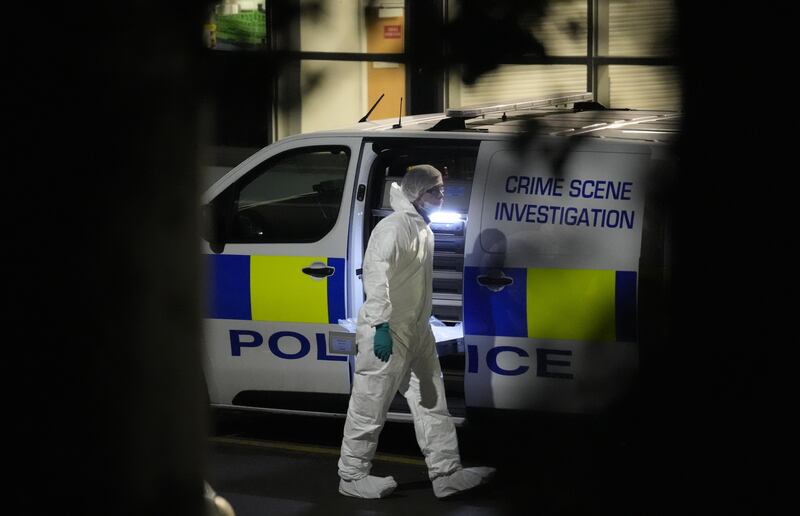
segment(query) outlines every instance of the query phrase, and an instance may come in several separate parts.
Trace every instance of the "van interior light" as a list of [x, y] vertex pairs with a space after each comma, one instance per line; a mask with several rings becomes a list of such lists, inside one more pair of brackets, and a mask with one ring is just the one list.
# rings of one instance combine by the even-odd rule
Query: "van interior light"
[[430, 217], [431, 222], [439, 224], [449, 224], [456, 223], [462, 221], [462, 217], [460, 213], [449, 211], [438, 211], [431, 214]]

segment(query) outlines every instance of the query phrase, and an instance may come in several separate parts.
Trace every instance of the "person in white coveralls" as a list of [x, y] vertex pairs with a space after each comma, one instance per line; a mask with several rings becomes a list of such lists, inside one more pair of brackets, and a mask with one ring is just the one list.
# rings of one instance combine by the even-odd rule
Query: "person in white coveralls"
[[434, 236], [429, 226], [431, 213], [441, 208], [444, 198], [444, 187], [441, 173], [431, 165], [419, 165], [409, 168], [401, 183], [391, 184], [390, 201], [394, 213], [379, 222], [372, 233], [364, 256], [362, 277], [366, 300], [359, 313], [356, 332], [357, 354], [354, 378], [338, 465], [341, 494], [363, 498], [382, 498], [392, 493], [397, 486], [393, 478], [370, 476], [371, 464], [390, 404], [398, 390], [406, 398], [412, 414], [417, 441], [424, 456], [435, 495], [441, 499], [488, 482], [495, 472], [493, 467], [462, 468], [455, 429], [447, 408], [443, 381], [434, 338], [429, 323], [432, 310], [432, 272]]

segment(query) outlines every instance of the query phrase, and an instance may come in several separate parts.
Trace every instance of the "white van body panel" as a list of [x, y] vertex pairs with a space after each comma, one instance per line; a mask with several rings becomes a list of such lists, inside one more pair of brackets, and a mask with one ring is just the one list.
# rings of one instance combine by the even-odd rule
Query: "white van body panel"
[[[620, 342], [610, 345], [576, 341], [480, 336], [465, 336], [468, 353], [468, 372], [465, 379], [465, 402], [468, 407], [562, 413], [598, 413], [627, 393], [638, 367], [638, 349], [636, 343]], [[490, 369], [488, 362], [506, 374], [498, 374]], [[544, 362], [544, 372], [539, 372], [540, 362]], [[489, 356], [493, 349], [497, 354]]]
[[[613, 402], [632, 382], [637, 370], [636, 321], [636, 277], [638, 273], [650, 150], [648, 145], [606, 145], [588, 140], [571, 149], [560, 170], [555, 166], [555, 142], [545, 138], [522, 154], [507, 142], [484, 142], [481, 146], [473, 189], [479, 190], [470, 208], [465, 251], [464, 318], [467, 353], [465, 388], [466, 406], [568, 412], [596, 412]], [[496, 292], [474, 282], [483, 275], [507, 276], [511, 284]]]
[[[336, 355], [328, 352], [327, 342], [330, 325], [251, 321], [230, 321], [219, 319], [205, 319], [204, 332], [206, 338], [207, 366], [211, 402], [218, 404], [232, 404], [236, 395], [245, 391], [273, 391], [348, 394], [351, 386], [351, 371], [346, 356]], [[259, 345], [251, 347], [247, 344], [255, 344], [260, 341]]]

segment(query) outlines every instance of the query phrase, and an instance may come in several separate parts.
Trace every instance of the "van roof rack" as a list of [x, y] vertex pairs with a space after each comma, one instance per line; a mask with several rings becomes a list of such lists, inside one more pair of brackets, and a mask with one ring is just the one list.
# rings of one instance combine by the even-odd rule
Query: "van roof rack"
[[544, 97], [497, 103], [490, 103], [446, 109], [446, 117], [428, 130], [433, 131], [466, 130], [465, 120], [492, 113], [503, 113], [504, 118], [507, 112], [526, 110], [560, 105], [589, 103], [593, 101], [593, 94], [589, 92], [571, 92]]
[[590, 92], [574, 92], [545, 97], [499, 103], [493, 103], [447, 109], [446, 114], [448, 117], [471, 118], [486, 114], [539, 108], [558, 105], [592, 101], [594, 95]]

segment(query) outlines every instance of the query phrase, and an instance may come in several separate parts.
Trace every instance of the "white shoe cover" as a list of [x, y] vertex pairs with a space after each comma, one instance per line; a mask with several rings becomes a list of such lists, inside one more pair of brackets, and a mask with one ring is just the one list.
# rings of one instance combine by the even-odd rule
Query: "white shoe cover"
[[437, 498], [444, 498], [473, 488], [486, 483], [494, 476], [496, 469], [489, 467], [475, 467], [460, 469], [449, 475], [435, 478], [432, 482], [434, 493]]
[[341, 479], [339, 486], [339, 492], [344, 495], [353, 497], [369, 499], [383, 498], [391, 494], [397, 486], [397, 484], [392, 476], [384, 477], [368, 476], [357, 480], [348, 481]]

